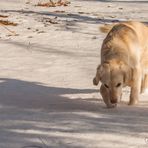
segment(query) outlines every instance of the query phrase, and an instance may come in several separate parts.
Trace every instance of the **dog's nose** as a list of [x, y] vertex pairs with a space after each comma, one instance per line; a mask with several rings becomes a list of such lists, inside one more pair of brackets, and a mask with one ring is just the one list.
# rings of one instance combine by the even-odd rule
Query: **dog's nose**
[[117, 103], [117, 99], [111, 99], [111, 103], [113, 104]]

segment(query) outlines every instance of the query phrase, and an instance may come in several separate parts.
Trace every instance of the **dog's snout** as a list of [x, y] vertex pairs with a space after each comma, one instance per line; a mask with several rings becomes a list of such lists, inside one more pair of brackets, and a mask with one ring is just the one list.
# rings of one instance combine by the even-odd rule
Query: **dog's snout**
[[111, 99], [111, 103], [113, 104], [117, 103], [117, 99]]

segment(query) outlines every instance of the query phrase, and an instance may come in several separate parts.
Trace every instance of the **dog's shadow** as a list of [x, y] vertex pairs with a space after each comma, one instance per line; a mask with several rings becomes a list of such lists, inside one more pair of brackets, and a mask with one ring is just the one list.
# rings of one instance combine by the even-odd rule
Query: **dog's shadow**
[[82, 94], [88, 94], [97, 92], [97, 90], [93, 89], [80, 89], [53, 87], [45, 86], [45, 84], [43, 84], [36, 82], [29, 82], [15, 79], [11, 79], [1, 78], [0, 81], [0, 102], [1, 106], [2, 106], [25, 109], [38, 109], [50, 112], [55, 110], [58, 111], [63, 111], [84, 110], [86, 111], [97, 110], [99, 105], [99, 99], [93, 98], [82, 99], [80, 98], [71, 99], [65, 96], [66, 95], [73, 95], [80, 94], [79, 97]]

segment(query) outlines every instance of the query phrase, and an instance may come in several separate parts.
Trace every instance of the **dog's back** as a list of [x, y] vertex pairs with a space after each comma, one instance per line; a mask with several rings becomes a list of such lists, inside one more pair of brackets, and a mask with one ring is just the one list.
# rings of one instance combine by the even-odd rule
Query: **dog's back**
[[[139, 62], [145, 67], [148, 67], [148, 62], [147, 58], [148, 54], [148, 40], [146, 36], [148, 33], [148, 27], [145, 25], [141, 23], [137, 22], [123, 22], [125, 23], [120, 23], [116, 24], [113, 26], [105, 26], [107, 29], [105, 31], [109, 30], [109, 32], [106, 37], [103, 43], [101, 51], [101, 63], [115, 58], [121, 60], [131, 66], [135, 65], [138, 61]], [[103, 31], [103, 30], [104, 29], [100, 30]]]

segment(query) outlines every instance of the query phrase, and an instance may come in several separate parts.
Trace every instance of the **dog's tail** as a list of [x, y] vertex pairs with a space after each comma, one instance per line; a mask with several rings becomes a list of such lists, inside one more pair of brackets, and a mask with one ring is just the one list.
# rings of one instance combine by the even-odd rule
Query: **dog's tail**
[[103, 33], [107, 33], [117, 24], [113, 23], [115, 24], [104, 24], [104, 25], [99, 27], [99, 30]]

